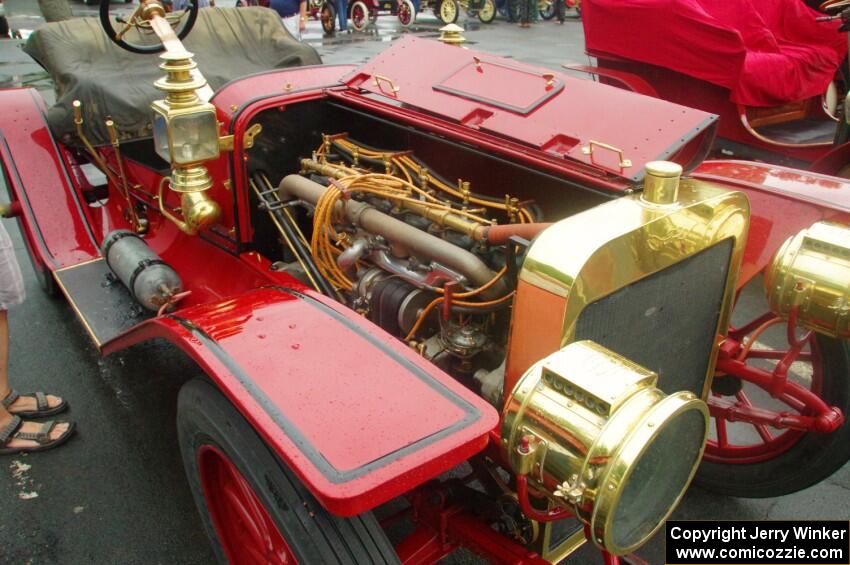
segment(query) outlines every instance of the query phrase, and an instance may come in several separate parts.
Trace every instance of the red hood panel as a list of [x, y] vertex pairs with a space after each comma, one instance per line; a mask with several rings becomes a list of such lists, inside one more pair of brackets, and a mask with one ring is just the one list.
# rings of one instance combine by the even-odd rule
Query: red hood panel
[[[347, 76], [344, 81], [356, 94], [394, 106], [403, 105], [446, 120], [521, 143], [547, 156], [555, 155], [589, 164], [610, 174], [634, 181], [642, 179], [644, 164], [649, 161], [676, 157], [677, 152], [695, 139], [714, 135], [715, 116], [664, 101], [501, 58], [411, 36], [400, 39], [389, 48]], [[622, 150], [623, 166], [617, 151], [605, 145]], [[587, 152], [593, 140], [593, 155]]]

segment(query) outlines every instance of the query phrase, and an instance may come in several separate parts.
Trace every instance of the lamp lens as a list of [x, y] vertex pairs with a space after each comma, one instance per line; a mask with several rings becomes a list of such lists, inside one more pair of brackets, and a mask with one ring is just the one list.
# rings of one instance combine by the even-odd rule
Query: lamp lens
[[213, 112], [203, 112], [201, 113], [180, 115], [172, 118], [172, 135], [174, 158], [174, 163], [183, 164], [203, 161], [216, 158], [219, 153], [219, 144], [216, 117]]
[[153, 134], [156, 153], [167, 162], [171, 163], [171, 158], [168, 140], [167, 121], [165, 116], [155, 112], [153, 122]]
[[706, 431], [705, 419], [701, 411], [693, 409], [680, 413], [666, 423], [637, 460], [615, 508], [612, 523], [612, 539], [617, 548], [630, 547], [643, 541], [666, 517], [688, 484], [693, 469], [698, 463]]

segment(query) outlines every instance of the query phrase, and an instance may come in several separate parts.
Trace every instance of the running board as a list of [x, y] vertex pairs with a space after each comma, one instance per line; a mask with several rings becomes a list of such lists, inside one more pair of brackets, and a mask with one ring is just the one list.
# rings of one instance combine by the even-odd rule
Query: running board
[[54, 275], [63, 293], [98, 349], [105, 343], [139, 323], [151, 317], [152, 313], [148, 312], [134, 300], [127, 289], [111, 272], [103, 257], [57, 270]]

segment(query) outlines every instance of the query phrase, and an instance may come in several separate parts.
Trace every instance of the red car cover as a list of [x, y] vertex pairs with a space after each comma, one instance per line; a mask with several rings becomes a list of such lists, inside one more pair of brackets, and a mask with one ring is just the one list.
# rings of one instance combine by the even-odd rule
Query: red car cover
[[587, 49], [591, 53], [600, 52], [671, 69], [728, 88], [733, 102], [751, 106], [773, 106], [822, 95], [847, 52], [847, 39], [837, 22], [816, 22], [819, 13], [806, 6], [802, 0], [585, 0], [582, 4]]

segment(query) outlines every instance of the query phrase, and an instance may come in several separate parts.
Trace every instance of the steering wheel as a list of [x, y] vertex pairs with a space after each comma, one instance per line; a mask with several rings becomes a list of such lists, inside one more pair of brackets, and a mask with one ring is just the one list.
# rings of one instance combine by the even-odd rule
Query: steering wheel
[[[153, 34], [154, 32], [150, 21], [144, 17], [145, 5], [145, 0], [141, 0], [140, 4], [128, 19], [116, 18], [118, 22], [125, 24], [121, 30], [116, 31], [109, 13], [110, 0], [100, 0], [99, 17], [101, 25], [108, 37], [119, 46], [128, 51], [141, 54], [150, 54], [162, 52], [166, 48], [161, 42], [148, 45], [126, 41], [125, 36], [131, 29], [135, 28], [142, 32]], [[166, 14], [164, 18], [172, 27], [179, 26], [179, 30], [175, 30], [177, 38], [181, 40], [186, 37], [193, 27], [196, 21], [199, 9], [199, 0], [189, 0], [187, 8], [176, 12]]]

